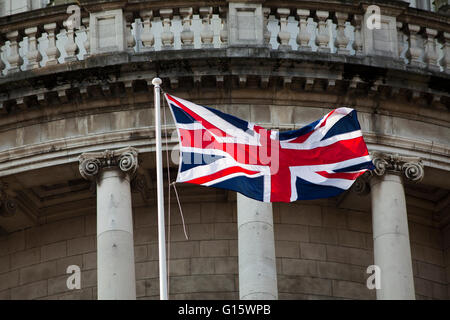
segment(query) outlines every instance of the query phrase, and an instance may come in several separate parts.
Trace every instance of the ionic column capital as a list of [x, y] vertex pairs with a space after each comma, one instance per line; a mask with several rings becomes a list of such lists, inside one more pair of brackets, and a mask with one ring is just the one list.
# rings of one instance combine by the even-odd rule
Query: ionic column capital
[[424, 176], [424, 169], [423, 164], [420, 158], [414, 157], [401, 156], [397, 154], [389, 154], [377, 152], [371, 153], [372, 161], [375, 167], [375, 170], [371, 171], [371, 174], [377, 176], [382, 176], [388, 172], [398, 174], [409, 180], [414, 182], [418, 182], [422, 180]]
[[82, 177], [88, 180], [94, 180], [103, 168], [117, 167], [118, 169], [132, 177], [135, 173], [138, 167], [138, 151], [132, 147], [128, 147], [116, 150], [106, 150], [102, 152], [90, 152], [81, 154], [79, 158], [79, 170]]
[[370, 183], [374, 177], [379, 177], [383, 176], [387, 173], [395, 174], [414, 182], [418, 182], [422, 180], [424, 176], [424, 171], [423, 164], [420, 158], [401, 156], [397, 154], [390, 154], [378, 152], [371, 152], [371, 156], [375, 169], [370, 171], [367, 171], [356, 180], [352, 187], [352, 191], [360, 195], [367, 195], [370, 191]]

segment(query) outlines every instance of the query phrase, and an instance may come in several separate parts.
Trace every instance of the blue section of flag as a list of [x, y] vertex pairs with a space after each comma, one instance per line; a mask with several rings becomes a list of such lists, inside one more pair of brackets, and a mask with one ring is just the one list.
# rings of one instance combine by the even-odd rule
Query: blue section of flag
[[181, 167], [181, 171], [185, 171], [193, 168], [199, 166], [206, 165], [210, 164], [219, 159], [224, 158], [225, 157], [218, 155], [213, 155], [197, 153], [187, 152], [182, 152], [181, 154], [182, 160]]
[[297, 177], [296, 180], [297, 196], [298, 194], [297, 200], [311, 200], [323, 198], [328, 198], [336, 196], [340, 194], [346, 190], [337, 187], [320, 185], [309, 182], [303, 179]]
[[319, 120], [316, 121], [306, 126], [299, 129], [289, 131], [281, 132], [279, 134], [279, 140], [282, 141], [293, 139], [298, 137], [309, 133], [315, 129], [316, 125], [321, 121]]
[[189, 124], [195, 122], [195, 119], [191, 117], [188, 113], [184, 112], [183, 110], [179, 108], [175, 105], [171, 103], [170, 106], [173, 112], [175, 119], [177, 123], [185, 124]]
[[248, 197], [259, 201], [263, 201], [264, 177], [262, 176], [254, 178], [251, 178], [243, 176], [238, 176], [240, 177], [235, 177], [209, 186], [218, 188], [232, 190], [240, 193]]
[[361, 129], [357, 118], [357, 114], [355, 110], [350, 113], [338, 121], [327, 133], [321, 140], [325, 140], [334, 136], [337, 135], [351, 132], [356, 131]]
[[232, 115], [227, 114], [215, 109], [208, 107], [203, 106], [207, 109], [223, 119], [224, 120], [228, 122], [235, 127], [242, 129], [245, 132], [248, 128], [248, 122], [238, 118]]
[[365, 169], [371, 170], [375, 169], [374, 165], [373, 165], [372, 161], [367, 161], [369, 162], [364, 162], [356, 165], [343, 168], [334, 170], [332, 171], [337, 173], [341, 172], [348, 172], [357, 171]]

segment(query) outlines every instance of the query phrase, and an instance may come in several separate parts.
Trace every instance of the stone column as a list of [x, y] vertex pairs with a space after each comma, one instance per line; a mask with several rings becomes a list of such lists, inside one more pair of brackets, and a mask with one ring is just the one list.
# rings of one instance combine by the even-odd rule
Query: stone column
[[245, 300], [271, 300], [278, 299], [277, 278], [275, 252], [273, 223], [272, 204], [260, 202], [246, 197], [238, 193], [237, 198], [238, 232], [239, 277], [239, 291], [240, 299]]
[[374, 248], [374, 263], [381, 269], [381, 288], [377, 290], [377, 300], [415, 300], [415, 294], [408, 225], [405, 195], [402, 179], [406, 178], [413, 181], [420, 181], [424, 174], [423, 166], [419, 159], [415, 158], [375, 153], [372, 157], [375, 168], [370, 179]]
[[119, 150], [87, 153], [82, 154], [79, 159], [80, 163], [79, 169], [82, 176], [87, 179], [96, 181], [97, 185], [97, 272], [98, 300], [136, 300], [135, 268], [132, 214], [130, 180], [137, 170], [137, 152], [135, 148], [128, 147]]

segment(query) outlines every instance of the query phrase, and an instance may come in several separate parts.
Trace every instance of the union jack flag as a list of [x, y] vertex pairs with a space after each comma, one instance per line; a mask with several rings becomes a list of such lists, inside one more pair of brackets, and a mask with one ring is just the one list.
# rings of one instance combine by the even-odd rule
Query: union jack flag
[[165, 94], [166, 99], [174, 117], [179, 138], [181, 159], [177, 178], [177, 182], [184, 182], [206, 186], [233, 190], [253, 199], [266, 202], [288, 202], [333, 197], [350, 188], [356, 178], [368, 170], [374, 169], [371, 159], [364, 141], [355, 110], [348, 108], [339, 108], [330, 112], [320, 119], [300, 129], [283, 132], [269, 130], [220, 111]]

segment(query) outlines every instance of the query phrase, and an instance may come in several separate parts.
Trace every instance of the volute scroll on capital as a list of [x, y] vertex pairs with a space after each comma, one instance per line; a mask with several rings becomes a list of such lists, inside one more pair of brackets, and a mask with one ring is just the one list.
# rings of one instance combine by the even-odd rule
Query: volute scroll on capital
[[99, 173], [104, 168], [113, 167], [117, 167], [123, 172], [129, 174], [130, 178], [134, 176], [138, 167], [138, 150], [132, 147], [127, 147], [116, 150], [106, 150], [102, 152], [90, 152], [81, 154], [79, 158], [79, 170], [82, 177], [88, 180], [94, 180]]
[[420, 158], [403, 156], [396, 154], [388, 154], [375, 152], [371, 154], [373, 163], [376, 168], [370, 173], [373, 175], [382, 176], [387, 172], [391, 172], [403, 175], [403, 177], [411, 181], [415, 182], [419, 182], [423, 179], [424, 175], [424, 167], [422, 162]]
[[356, 180], [352, 187], [352, 191], [361, 195], [368, 194], [370, 190], [369, 180], [373, 177], [382, 176], [388, 172], [402, 175], [405, 178], [413, 182], [420, 182], [424, 176], [424, 169], [423, 164], [420, 158], [401, 156], [397, 154], [388, 154], [376, 152], [372, 152], [371, 156], [375, 169], [370, 171], [367, 171]]

